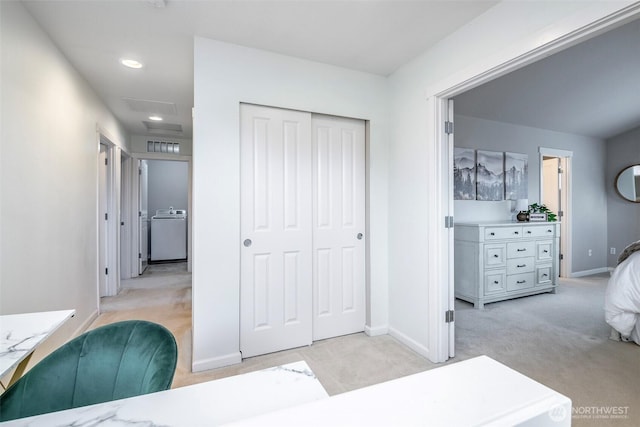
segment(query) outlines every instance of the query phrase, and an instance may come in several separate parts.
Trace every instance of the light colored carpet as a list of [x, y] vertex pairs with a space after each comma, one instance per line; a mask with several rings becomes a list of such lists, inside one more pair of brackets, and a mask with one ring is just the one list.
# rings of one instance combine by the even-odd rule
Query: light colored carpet
[[[577, 279], [562, 279], [557, 294], [546, 294], [485, 305], [485, 310], [475, 310], [471, 304], [456, 300], [456, 356], [446, 363], [452, 363], [484, 354], [570, 397], [574, 407], [573, 426], [612, 426], [623, 427], [640, 425], [640, 345], [608, 340], [610, 330], [604, 321], [602, 306], [608, 276], [600, 275]], [[128, 284], [120, 295], [103, 302], [111, 309], [98, 317], [91, 327], [132, 318], [144, 319], [163, 324], [175, 334], [179, 349], [179, 360], [173, 388], [247, 372], [304, 359], [313, 370], [328, 393], [332, 395], [441, 366], [428, 361], [389, 336], [368, 337], [364, 334], [355, 334], [317, 342], [311, 346], [245, 359], [241, 364], [198, 373], [191, 373], [191, 310], [190, 289], [178, 284], [185, 280], [184, 271], [152, 271]], [[627, 408], [625, 417], [617, 418], [602, 414], [612, 408]]]

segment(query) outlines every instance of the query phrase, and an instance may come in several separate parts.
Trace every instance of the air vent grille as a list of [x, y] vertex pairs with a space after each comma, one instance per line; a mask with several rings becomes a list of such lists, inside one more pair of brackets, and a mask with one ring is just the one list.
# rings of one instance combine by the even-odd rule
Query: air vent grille
[[179, 143], [174, 142], [156, 141], [147, 141], [147, 152], [153, 152], [175, 154], [180, 154], [180, 148]]

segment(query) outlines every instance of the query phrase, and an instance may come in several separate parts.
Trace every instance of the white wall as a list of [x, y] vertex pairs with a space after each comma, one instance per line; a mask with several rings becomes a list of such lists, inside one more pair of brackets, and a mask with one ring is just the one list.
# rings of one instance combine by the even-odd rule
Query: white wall
[[194, 254], [193, 287], [193, 370], [202, 370], [239, 362], [239, 264], [240, 260], [239, 127], [239, 106], [241, 102], [258, 104], [370, 120], [370, 130], [368, 175], [370, 271], [369, 298], [372, 306], [367, 318], [367, 326], [372, 333], [387, 332], [387, 149], [388, 104], [386, 78], [201, 38], [195, 38], [195, 109], [193, 151]]
[[172, 206], [176, 209], [188, 209], [188, 188], [189, 180], [188, 171], [189, 167], [188, 162], [161, 160], [148, 160], [148, 208], [149, 216], [154, 216], [157, 209], [167, 209]]
[[607, 248], [616, 248], [616, 254], [608, 254], [608, 267], [616, 267], [618, 257], [627, 245], [640, 239], [640, 203], [632, 203], [622, 198], [615, 189], [615, 178], [621, 170], [633, 164], [640, 164], [640, 127], [609, 139], [606, 146], [607, 152], [606, 188], [608, 219], [608, 237]]
[[[572, 182], [571, 200], [572, 204], [572, 274], [599, 269], [606, 267], [607, 251], [606, 243], [607, 239], [607, 191], [605, 185], [606, 144], [603, 140], [577, 135], [457, 115], [455, 119], [455, 146], [496, 151], [509, 151], [528, 155], [529, 175], [528, 197], [529, 203], [539, 202], [540, 188], [539, 148], [543, 147], [574, 152], [571, 166]], [[472, 222], [480, 220], [512, 220], [510, 209], [514, 207], [512, 202], [461, 201], [454, 202], [455, 219], [459, 222]], [[588, 256], [588, 249], [592, 249], [592, 256]]]
[[447, 328], [443, 320], [449, 297], [448, 256], [448, 233], [444, 228], [444, 215], [450, 215], [442, 192], [449, 192], [444, 182], [442, 148], [438, 142], [435, 95], [448, 91], [447, 96], [456, 96], [454, 87], [462, 89], [472, 78], [481, 83], [483, 74], [503, 64], [525, 65], [519, 58], [591, 23], [599, 20], [634, 2], [544, 2], [502, 2], [460, 29], [390, 76], [392, 103], [389, 184], [389, 315], [390, 331], [405, 343], [434, 361], [446, 360], [448, 352], [446, 345]]
[[[1, 75], [0, 83], [2, 120], [0, 181], [1, 185], [1, 210], [0, 314], [66, 309], [76, 309], [76, 315], [48, 344], [52, 348], [69, 337], [97, 314], [98, 305], [97, 286], [98, 257], [97, 244], [97, 207], [98, 147], [97, 124], [117, 143], [127, 143], [124, 130], [91, 89], [26, 11], [20, 2], [4, 2], [0, 3]], [[38, 353], [47, 353], [46, 347]]]

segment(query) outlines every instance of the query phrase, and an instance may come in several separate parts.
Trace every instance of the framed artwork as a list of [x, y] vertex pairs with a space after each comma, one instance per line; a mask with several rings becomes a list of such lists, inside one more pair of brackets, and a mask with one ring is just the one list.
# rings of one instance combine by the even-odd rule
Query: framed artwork
[[454, 191], [454, 200], [476, 200], [476, 165], [475, 150], [466, 148], [454, 147], [453, 171]]
[[505, 192], [505, 199], [507, 200], [528, 199], [528, 156], [525, 154], [505, 152], [505, 166], [504, 170]]
[[497, 201], [504, 200], [504, 153], [502, 152], [477, 150], [476, 171], [476, 199], [483, 201]]

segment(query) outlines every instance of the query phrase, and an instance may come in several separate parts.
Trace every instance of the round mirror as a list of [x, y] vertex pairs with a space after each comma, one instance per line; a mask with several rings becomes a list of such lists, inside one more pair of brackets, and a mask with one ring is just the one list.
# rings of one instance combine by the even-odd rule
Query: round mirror
[[630, 202], [640, 203], [640, 165], [632, 165], [622, 170], [617, 176], [615, 182], [616, 189], [619, 195]]

